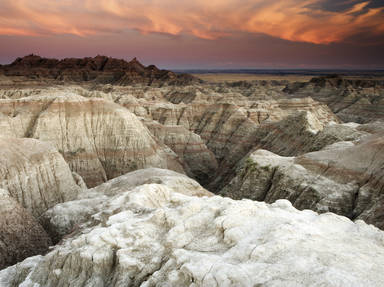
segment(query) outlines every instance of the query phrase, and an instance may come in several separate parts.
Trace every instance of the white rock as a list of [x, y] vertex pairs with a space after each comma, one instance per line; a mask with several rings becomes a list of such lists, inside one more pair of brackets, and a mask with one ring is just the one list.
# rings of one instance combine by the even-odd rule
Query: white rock
[[67, 164], [60, 153], [50, 144], [33, 139], [19, 138], [10, 138], [0, 137], [0, 188], [8, 190], [11, 196], [17, 200], [20, 204], [31, 212], [35, 216], [39, 216], [48, 209], [60, 202], [74, 199], [82, 189], [77, 185]]
[[329, 211], [355, 219], [362, 219], [384, 230], [383, 210], [384, 202], [384, 172], [383, 168], [384, 162], [384, 136], [379, 134], [362, 137], [358, 142], [342, 141], [328, 146], [319, 151], [307, 153], [296, 157], [284, 157], [265, 150], [257, 150], [251, 153], [240, 162], [236, 169], [236, 174], [226, 186], [221, 190], [219, 194], [236, 199], [247, 198], [271, 203], [279, 199], [289, 199], [298, 209], [311, 209], [321, 213]]
[[[311, 211], [297, 211], [287, 200], [281, 200], [272, 205], [248, 200], [237, 201], [217, 196], [211, 197], [198, 197], [178, 193], [163, 183], [150, 183], [127, 189], [108, 197], [101, 193], [100, 198], [105, 202], [95, 209], [88, 225], [46, 255], [25, 261], [0, 272], [0, 281], [12, 286], [18, 286], [11, 282], [21, 283], [23, 287], [40, 286], [235, 286], [384, 286], [384, 277], [381, 266], [384, 261], [384, 232], [362, 222], [353, 223], [346, 218], [329, 213], [319, 215]], [[81, 205], [81, 200], [74, 204]]]
[[95, 214], [100, 210], [107, 210], [111, 204], [117, 207], [126, 201], [120, 196], [122, 192], [129, 191], [140, 185], [155, 183], [164, 185], [176, 192], [189, 195], [204, 196], [211, 196], [212, 194], [203, 188], [195, 181], [182, 174], [169, 170], [154, 168], [150, 168], [135, 171], [113, 179], [97, 187], [90, 189], [86, 192], [80, 193], [77, 200], [58, 204], [46, 212], [42, 217], [45, 227], [50, 231], [52, 238], [59, 239], [64, 235], [72, 231], [78, 230], [80, 225], [87, 222], [91, 216]]

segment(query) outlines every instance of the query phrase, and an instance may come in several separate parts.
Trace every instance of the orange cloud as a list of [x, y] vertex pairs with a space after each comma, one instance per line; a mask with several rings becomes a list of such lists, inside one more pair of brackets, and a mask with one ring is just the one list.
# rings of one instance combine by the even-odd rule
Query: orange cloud
[[358, 33], [367, 32], [374, 34], [384, 34], [384, 7], [374, 8], [367, 8], [370, 1], [359, 2], [344, 11], [338, 12], [323, 10], [314, 7], [325, 0], [198, 0], [194, 1], [180, 0], [69, 0], [54, 1], [50, 0], [2, 0], [0, 7], [0, 35], [33, 35], [56, 34], [72, 34], [83, 36], [105, 33], [117, 33], [129, 29], [134, 29], [145, 33], [164, 33], [172, 35], [189, 34], [205, 39], [215, 39], [240, 32], [261, 33], [287, 40], [323, 44], [342, 41]]

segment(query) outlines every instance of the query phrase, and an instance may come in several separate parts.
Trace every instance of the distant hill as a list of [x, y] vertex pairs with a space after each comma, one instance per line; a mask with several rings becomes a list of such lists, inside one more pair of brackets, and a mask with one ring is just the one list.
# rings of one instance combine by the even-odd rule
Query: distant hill
[[201, 80], [187, 74], [177, 74], [171, 71], [158, 69], [155, 65], [145, 66], [135, 58], [128, 62], [124, 60], [101, 56], [81, 58], [68, 58], [61, 60], [45, 58], [32, 54], [21, 58], [17, 58], [12, 64], [0, 66], [0, 72], [7, 76], [23, 76], [34, 79], [50, 79], [67, 82], [93, 82], [103, 84], [130, 85], [133, 84], [159, 85], [179, 85], [190, 84]]

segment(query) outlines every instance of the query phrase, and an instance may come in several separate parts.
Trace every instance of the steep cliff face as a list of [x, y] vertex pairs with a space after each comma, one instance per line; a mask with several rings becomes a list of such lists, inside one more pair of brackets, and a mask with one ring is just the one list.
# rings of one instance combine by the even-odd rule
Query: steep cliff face
[[[0, 269], [34, 254], [45, 253], [52, 240], [56, 245], [46, 254], [29, 258], [0, 272], [0, 286], [211, 286], [314, 286], [384, 286], [382, 263], [384, 259], [383, 231], [363, 223], [360, 219], [384, 229], [384, 173], [384, 123], [371, 121], [381, 104], [381, 83], [351, 82], [326, 78], [293, 85], [283, 81], [262, 81], [219, 84], [197, 84], [173, 86], [186, 78], [152, 67], [145, 67], [135, 60], [128, 62], [102, 57], [58, 61], [31, 57], [19, 60], [2, 72], [28, 73], [21, 77], [0, 79], [0, 187], [7, 191], [0, 191]], [[186, 173], [214, 191], [234, 199], [213, 195], [192, 179], [174, 171], [148, 167], [160, 167]], [[369, 124], [342, 123], [326, 104], [345, 119], [356, 119]], [[59, 82], [82, 82], [82, 85], [51, 85]], [[368, 99], [370, 103], [366, 110], [360, 102]], [[346, 106], [349, 97], [359, 100]], [[34, 86], [22, 86], [25, 79]], [[314, 95], [317, 100], [306, 97]]]
[[224, 149], [219, 162], [220, 166], [208, 187], [215, 191], [219, 191], [230, 179], [234, 173], [234, 168], [239, 161], [248, 153], [252, 150], [264, 147], [275, 151], [281, 154], [298, 154], [302, 152], [303, 147], [309, 147], [313, 145], [305, 145], [315, 140], [315, 135], [322, 131], [328, 123], [338, 122], [337, 118], [325, 108], [324, 110], [329, 118], [323, 118], [323, 115], [304, 109], [293, 109], [288, 111], [291, 114], [271, 114], [275, 116], [276, 120], [280, 117], [280, 121], [265, 121], [260, 124], [256, 124], [248, 118], [246, 122], [246, 125], [242, 124], [238, 127], [228, 124], [233, 130], [233, 134], [238, 135], [224, 145]]
[[155, 121], [145, 120], [145, 124], [156, 139], [170, 148], [176, 153], [183, 164], [184, 169], [189, 176], [196, 179], [201, 183], [207, 182], [208, 178], [217, 170], [217, 162], [214, 154], [207, 147], [199, 135], [189, 131], [182, 126], [173, 126], [163, 125]]
[[330, 148], [316, 153], [309, 153], [297, 158], [297, 163], [303, 166], [311, 172], [321, 174], [337, 182], [345, 185], [352, 184], [356, 186], [355, 192], [351, 195], [352, 203], [350, 217], [363, 219], [368, 223], [374, 224], [384, 230], [384, 214], [383, 210], [384, 202], [384, 171], [383, 167], [384, 161], [384, 133], [364, 138], [357, 145], [344, 149], [337, 147], [333, 149]]
[[52, 143], [63, 155], [72, 170], [79, 174], [85, 181], [88, 186], [93, 187], [107, 180], [136, 169], [150, 166], [167, 168], [182, 171], [182, 167], [176, 155], [168, 148], [158, 143], [143, 124], [132, 113], [120, 106], [102, 99], [87, 99], [76, 94], [56, 91], [53, 95], [43, 95], [13, 100], [1, 100], [0, 105], [0, 125], [4, 134], [19, 137], [29, 137]]
[[[334, 122], [338, 123], [339, 119], [332, 113], [328, 107], [309, 98], [295, 99], [280, 99], [281, 95], [275, 99], [265, 99], [261, 100], [253, 94], [247, 94], [244, 86], [226, 87], [214, 87], [207, 85], [194, 85], [179, 87], [144, 87], [99, 86], [90, 88], [71, 86], [64, 89], [59, 87], [33, 90], [16, 90], [14, 94], [10, 92], [5, 95], [9, 98], [19, 97], [20, 94], [29, 95], [27, 99], [52, 93], [56, 95], [72, 93], [84, 96], [82, 101], [94, 103], [100, 101], [113, 101], [149, 123], [155, 121], [159, 124], [148, 125], [156, 140], [170, 147], [184, 164], [187, 173], [205, 184], [214, 181], [209, 187], [213, 190], [217, 190], [224, 177], [223, 173], [231, 173], [234, 165], [251, 150], [257, 146], [263, 147], [265, 141], [276, 148], [280, 142], [290, 140], [291, 143], [280, 145], [281, 152], [294, 153], [304, 147], [310, 134], [321, 130], [327, 123]], [[88, 185], [94, 186], [101, 182], [97, 178], [108, 179], [120, 174], [105, 175], [94, 170], [90, 176], [76, 168], [74, 170], [84, 177]], [[273, 143], [271, 134], [279, 131], [283, 131]], [[76, 149], [69, 149], [77, 159], [82, 153]], [[74, 164], [69, 154], [64, 154], [71, 166]], [[105, 113], [112, 104], [103, 104]], [[166, 167], [160, 164], [137, 166], [139, 167], [153, 166]], [[119, 132], [116, 128], [112, 128], [108, 131], [114, 134]], [[311, 122], [303, 128], [298, 123]], [[309, 130], [300, 136], [299, 131], [305, 129]], [[66, 150], [60, 143], [57, 149]], [[122, 173], [132, 170], [124, 167]], [[292, 122], [295, 128], [284, 122]], [[46, 111], [53, 110], [55, 103]], [[62, 115], [60, 121], [69, 117]], [[93, 174], [96, 179], [89, 179]], [[12, 116], [16, 112], [8, 112]], [[80, 145], [76, 148], [85, 148]], [[215, 159], [211, 158], [213, 152]], [[8, 117], [5, 125], [8, 125]], [[106, 144], [111, 145], [107, 140]], [[65, 100], [70, 102], [75, 100]]]
[[0, 137], [0, 188], [6, 189], [13, 198], [36, 217], [40, 216], [44, 212], [58, 203], [73, 199], [81, 192], [82, 188], [77, 185], [67, 164], [61, 155], [52, 145], [33, 139], [28, 139], [8, 138]]
[[[85, 225], [79, 226], [80, 231], [72, 234], [45, 256], [32, 257], [19, 264], [0, 271], [0, 283], [6, 286], [61, 286], [65, 285], [76, 286], [230, 286], [256, 286], [260, 285], [289, 286], [337, 285], [346, 286], [383, 286], [384, 276], [381, 271], [384, 258], [383, 232], [360, 221], [354, 223], [346, 218], [329, 213], [320, 215], [308, 210], [299, 212], [287, 201], [281, 200], [271, 205], [247, 200], [237, 201], [220, 197], [199, 197], [189, 195], [188, 189], [184, 189], [184, 194], [176, 192], [165, 183], [149, 183], [132, 188], [115, 189], [110, 196], [98, 192], [98, 199], [103, 204], [95, 205]], [[90, 208], [86, 200], [80, 199], [72, 204], [75, 214], [81, 207]], [[97, 199], [95, 192], [92, 199]]]
[[309, 96], [318, 101], [327, 104], [338, 117], [347, 122], [351, 121], [360, 123], [364, 123], [384, 118], [384, 80], [352, 79], [348, 79], [338, 76], [332, 76], [330, 77], [320, 77], [314, 78], [310, 81], [305, 83], [295, 83], [287, 85], [284, 91], [294, 97], [307, 97]]
[[[230, 171], [233, 166], [244, 156], [256, 146], [262, 144], [261, 140], [266, 137], [269, 132], [266, 127], [275, 122], [283, 122], [290, 117], [294, 117], [299, 113], [304, 113], [313, 126], [314, 131], [319, 131], [328, 123], [332, 122], [339, 123], [339, 119], [332, 113], [328, 107], [310, 99], [298, 99], [259, 101], [250, 100], [241, 95], [237, 95], [236, 103], [225, 94], [221, 95], [204, 91], [192, 91], [186, 88], [184, 94], [179, 87], [177, 97], [178, 105], [168, 101], [171, 97], [167, 94], [156, 95], [152, 101], [146, 99], [147, 95], [137, 95], [135, 100], [131, 97], [121, 96], [117, 101], [139, 116], [150, 120], [154, 120], [164, 125], [177, 125], [182, 126], [200, 136], [210, 151], [214, 153], [219, 167], [218, 171], [220, 175], [214, 173], [210, 179], [215, 181], [209, 186], [212, 190], [216, 189], [223, 177], [221, 173]], [[298, 137], [298, 131], [294, 131], [292, 137]], [[293, 150], [299, 151], [300, 147], [292, 146]], [[304, 141], [301, 146], [305, 145]]]
[[325, 121], [308, 111], [297, 111], [299, 112], [286, 117], [278, 122], [266, 123], [259, 127], [257, 143], [252, 150], [260, 148], [270, 151], [283, 156], [294, 156], [313, 151], [317, 151], [332, 143], [343, 141], [352, 141], [357, 140], [369, 134], [360, 128], [358, 124], [352, 123], [347, 123], [343, 124], [334, 122]]
[[237, 168], [236, 175], [227, 186], [222, 189], [220, 194], [237, 199], [243, 198], [271, 202], [282, 198], [290, 200], [297, 209], [310, 209], [321, 212], [331, 211], [354, 219], [360, 218], [379, 227], [384, 229], [384, 219], [382, 210], [384, 195], [383, 169], [384, 157], [384, 138], [382, 133], [377, 135], [364, 136], [357, 142], [339, 142], [326, 147], [320, 151], [309, 153], [296, 157], [283, 157], [264, 150], [258, 150], [243, 159]]
[[27, 257], [46, 252], [51, 244], [51, 240], [47, 234], [30, 212], [23, 208], [15, 199], [11, 197], [8, 191], [0, 189], [0, 270], [23, 260]]

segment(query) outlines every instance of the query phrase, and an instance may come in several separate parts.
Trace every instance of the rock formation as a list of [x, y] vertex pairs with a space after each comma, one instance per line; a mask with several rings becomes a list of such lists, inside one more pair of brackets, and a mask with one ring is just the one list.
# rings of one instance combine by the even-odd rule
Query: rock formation
[[[240, 159], [261, 142], [266, 135], [271, 124], [284, 121], [290, 117], [295, 117], [297, 113], [305, 113], [314, 125], [316, 131], [321, 130], [323, 126], [330, 122], [339, 122], [338, 118], [334, 116], [327, 106], [318, 103], [309, 98], [301, 99], [278, 99], [260, 100], [253, 96], [249, 98], [242, 94], [231, 90], [227, 87], [221, 94], [209, 86], [200, 85], [181, 87], [133, 87], [109, 86], [89, 88], [78, 87], [26, 89], [11, 91], [3, 95], [11, 102], [29, 101], [34, 98], [50, 94], [49, 98], [58, 97], [63, 94], [74, 94], [83, 96], [82, 101], [97, 102], [104, 101], [112, 101], [126, 108], [136, 115], [143, 119], [159, 142], [169, 146], [179, 157], [187, 173], [204, 184], [210, 183], [210, 189], [217, 190], [223, 178], [222, 173], [232, 173], [232, 169]], [[132, 170], [119, 167], [122, 173], [104, 176], [103, 171], [100, 173], [92, 171], [93, 180], [83, 171], [74, 166], [73, 160], [82, 156], [78, 149], [87, 149], [82, 146], [76, 145], [63, 154], [73, 170], [80, 174], [90, 186], [95, 186], [103, 181]], [[152, 163], [145, 165], [138, 165], [138, 168], [151, 166], [166, 167], [168, 165]], [[8, 106], [4, 113], [15, 114]], [[296, 151], [306, 144], [303, 141], [301, 146], [293, 147]], [[56, 148], [64, 150], [60, 141]], [[115, 135], [116, 128], [107, 130]], [[52, 109], [55, 104], [48, 107], [46, 113]], [[25, 95], [25, 99], [19, 99], [20, 95]], [[180, 168], [172, 168], [180, 172]], [[76, 101], [67, 99], [70, 103]], [[6, 126], [9, 121], [6, 117]], [[211, 158], [213, 152], [215, 159]], [[67, 104], [65, 109], [69, 109]], [[297, 137], [297, 133], [292, 136]], [[178, 134], [176, 143], [176, 133]]]
[[365, 123], [380, 119], [384, 119], [384, 80], [366, 79], [346, 79], [340, 76], [326, 76], [324, 77], [315, 77], [309, 82], [289, 84], [283, 91], [294, 97], [307, 97], [309, 96], [318, 101], [327, 104], [338, 117], [347, 122], [351, 121], [359, 123]]
[[51, 143], [62, 153], [70, 168], [81, 176], [90, 188], [110, 179], [136, 169], [153, 166], [173, 169], [177, 171], [183, 170], [176, 155], [167, 147], [158, 143], [143, 124], [134, 115], [124, 108], [108, 101], [94, 98], [88, 99], [73, 93], [56, 91], [53, 95], [49, 95], [49, 89], [46, 94], [13, 100], [0, 100], [0, 126], [2, 130], [2, 134], [15, 137], [30, 137]]
[[346, 141], [355, 141], [371, 133], [363, 131], [359, 124], [351, 123], [339, 123], [322, 121], [313, 114], [307, 111], [303, 111], [291, 115], [277, 122], [262, 124], [258, 130], [258, 136], [257, 143], [253, 149], [265, 149], [279, 155], [290, 156], [299, 155], [308, 152], [320, 150], [326, 146], [337, 142]]
[[175, 85], [195, 83], [201, 82], [198, 79], [186, 74], [177, 74], [173, 72], [165, 70], [159, 70], [156, 66], [152, 65], [145, 67], [135, 58], [129, 62], [123, 60], [102, 56], [97, 56], [93, 58], [84, 58], [80, 59], [72, 58], [67, 58], [62, 60], [42, 58], [36, 55], [29, 55], [22, 58], [17, 58], [12, 64], [1, 66], [0, 68], [6, 76], [23, 76], [29, 78], [42, 80], [51, 79], [63, 82], [89, 82], [105, 84], [130, 85], [134, 84], [157, 85], [162, 85], [166, 84]]
[[[377, 228], [384, 229], [384, 164], [383, 83], [379, 80], [361, 80], [336, 77], [317, 77], [308, 82], [264, 81], [221, 83], [201, 83], [193, 77], [160, 70], [153, 66], [144, 67], [135, 59], [130, 62], [100, 56], [93, 58], [54, 60], [30, 55], [0, 68], [0, 217], [0, 268], [20, 262], [0, 272], [0, 286], [226, 286], [384, 286], [382, 267], [384, 260], [384, 233]], [[215, 196], [206, 189], [228, 197]], [[56, 245], [46, 252], [52, 242]]]
[[74, 199], [83, 188], [77, 185], [67, 164], [61, 155], [52, 145], [33, 139], [5, 138], [0, 136], [0, 188], [6, 189], [13, 198], [36, 217], [40, 216], [44, 212], [58, 203]]
[[[338, 118], [331, 112], [327, 106], [318, 103], [309, 98], [303, 99], [292, 99], [261, 101], [252, 101], [240, 95], [236, 96], [236, 101], [226, 95], [186, 89], [185, 93], [178, 92], [178, 105], [168, 101], [168, 93], [153, 95], [153, 100], [147, 100], [148, 93], [136, 96], [136, 99], [122, 95], [116, 101], [139, 116], [150, 120], [154, 120], [163, 125], [179, 125], [200, 136], [210, 151], [214, 153], [219, 166], [218, 170], [220, 174], [213, 173], [208, 181], [214, 181], [208, 186], [212, 190], [216, 190], [223, 178], [222, 173], [231, 172], [231, 168], [266, 136], [263, 126], [273, 122], [284, 121], [287, 117], [295, 115], [299, 112], [306, 112], [318, 129], [331, 122], [339, 122]], [[187, 99], [182, 100], [181, 94]]]
[[297, 157], [283, 157], [264, 150], [257, 150], [244, 158], [237, 168], [236, 175], [227, 186], [222, 189], [220, 194], [237, 199], [243, 198], [271, 202], [282, 198], [290, 200], [297, 209], [310, 209], [320, 212], [332, 212], [347, 216], [353, 219], [359, 218], [384, 229], [384, 219], [382, 209], [384, 197], [383, 167], [384, 161], [384, 133], [362, 137], [358, 142], [338, 142], [319, 151], [305, 154]]
[[214, 154], [207, 147], [199, 135], [189, 131], [182, 126], [178, 125], [169, 126], [167, 125], [163, 125], [155, 121], [150, 121], [146, 120], [144, 123], [155, 137], [162, 143], [169, 147], [178, 155], [180, 160], [184, 163], [184, 169], [189, 176], [196, 179], [201, 183], [207, 183], [211, 175], [216, 172], [217, 166], [217, 162]]
[[23, 208], [15, 199], [10, 196], [8, 191], [0, 189], [0, 269], [1, 269], [21, 261], [30, 256], [46, 252], [51, 244], [51, 240], [47, 234], [30, 212]]
[[[0, 272], [0, 284], [7, 286], [74, 286], [281, 286], [309, 286], [318, 285], [331, 286], [336, 284], [342, 286], [383, 286], [384, 276], [381, 271], [384, 258], [383, 232], [360, 221], [353, 223], [349, 219], [329, 213], [319, 215], [312, 211], [297, 211], [287, 200], [280, 200], [271, 205], [261, 202], [253, 202], [249, 200], [236, 201], [218, 196], [210, 197], [198, 197], [179, 193], [164, 183], [149, 183], [132, 188], [128, 187], [113, 191], [111, 197], [98, 192], [98, 200], [103, 204], [96, 205], [88, 219], [88, 224], [79, 227], [81, 231], [71, 235], [46, 255], [33, 257]], [[78, 213], [79, 207], [89, 208], [88, 202], [80, 199], [73, 203], [73, 211]], [[93, 193], [92, 198], [96, 201], [97, 195]], [[185, 188], [184, 193], [190, 193]]]
[[184, 175], [169, 170], [154, 168], [148, 168], [135, 171], [113, 179], [103, 184], [91, 189], [84, 193], [80, 193], [77, 200], [59, 204], [52, 208], [42, 215], [42, 220], [45, 229], [49, 231], [51, 237], [56, 242], [61, 239], [65, 234], [67, 237], [70, 232], [75, 232], [79, 231], [82, 224], [87, 224], [90, 217], [98, 211], [109, 209], [109, 199], [117, 196], [122, 192], [134, 189], [138, 186], [146, 184], [161, 184], [165, 185], [169, 188], [178, 193], [195, 196], [212, 196], [213, 194], [204, 189], [195, 181]]

